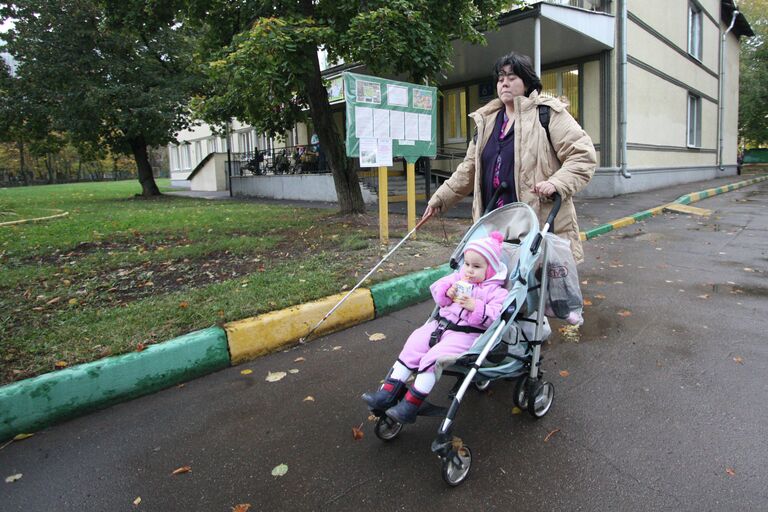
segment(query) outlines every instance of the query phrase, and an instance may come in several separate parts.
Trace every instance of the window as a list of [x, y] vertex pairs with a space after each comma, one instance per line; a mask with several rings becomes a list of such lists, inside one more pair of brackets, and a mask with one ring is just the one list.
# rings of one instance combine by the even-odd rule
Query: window
[[179, 161], [179, 156], [178, 149], [179, 149], [177, 145], [169, 145], [169, 153], [171, 169], [175, 171], [180, 170]]
[[542, 85], [542, 95], [554, 97], [565, 97], [569, 103], [568, 110], [575, 119], [579, 120], [580, 111], [579, 98], [579, 67], [575, 65], [564, 68], [560, 68], [543, 72], [541, 77]]
[[201, 141], [196, 141], [195, 144], [195, 156], [194, 158], [195, 164], [199, 163], [202, 159], [203, 158], [202, 149], [202, 145]]
[[701, 98], [690, 93], [688, 96], [687, 121], [687, 147], [701, 147]]
[[243, 132], [238, 133], [238, 147], [240, 153], [250, 153], [252, 150], [251, 134], [250, 129], [249, 131]]
[[185, 142], [181, 145], [182, 155], [182, 168], [186, 170], [191, 169], [191, 143]]
[[207, 149], [208, 153], [213, 153], [217, 152], [216, 143], [216, 139], [212, 137], [207, 139]]
[[456, 143], [465, 143], [467, 140], [467, 127], [466, 88], [444, 91], [443, 96], [443, 140], [445, 144]]
[[689, 3], [688, 10], [688, 53], [700, 61], [702, 58], [702, 24], [703, 14], [701, 8], [697, 5], [693, 3]]

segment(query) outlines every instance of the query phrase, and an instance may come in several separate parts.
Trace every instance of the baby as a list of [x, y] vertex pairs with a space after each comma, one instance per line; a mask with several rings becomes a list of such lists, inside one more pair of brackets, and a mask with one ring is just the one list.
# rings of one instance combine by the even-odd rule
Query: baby
[[[439, 318], [426, 323], [411, 334], [380, 390], [372, 393], [365, 393], [362, 397], [371, 410], [383, 412], [400, 423], [414, 423], [420, 406], [436, 383], [435, 364], [438, 359], [446, 356], [462, 354], [472, 346], [477, 337], [500, 316], [507, 293], [504, 286], [508, 271], [501, 259], [503, 235], [495, 230], [489, 237], [469, 242], [465, 248], [463, 265], [460, 271], [439, 279], [429, 289], [439, 308]], [[405, 382], [416, 371], [417, 376], [411, 388], [399, 402]]]

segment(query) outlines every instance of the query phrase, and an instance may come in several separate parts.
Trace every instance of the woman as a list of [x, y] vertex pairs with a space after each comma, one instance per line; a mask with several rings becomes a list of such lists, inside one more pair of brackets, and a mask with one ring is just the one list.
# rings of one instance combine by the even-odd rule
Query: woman
[[[571, 241], [571, 248], [577, 262], [584, 260], [572, 196], [588, 184], [596, 168], [596, 157], [593, 142], [558, 99], [538, 96], [542, 86], [528, 56], [511, 53], [497, 60], [494, 68], [498, 98], [469, 115], [476, 122], [476, 133], [469, 145], [465, 158], [452, 175], [432, 196], [424, 213], [423, 219], [446, 210], [474, 191], [473, 208], [473, 220], [478, 221], [502, 182], [506, 182], [508, 186], [500, 192], [494, 208], [516, 201], [524, 202], [533, 208], [542, 224], [552, 207], [550, 196], [556, 191], [562, 196], [562, 206], [554, 224], [555, 233]], [[539, 118], [538, 105], [549, 106], [549, 128], [551, 144]]]

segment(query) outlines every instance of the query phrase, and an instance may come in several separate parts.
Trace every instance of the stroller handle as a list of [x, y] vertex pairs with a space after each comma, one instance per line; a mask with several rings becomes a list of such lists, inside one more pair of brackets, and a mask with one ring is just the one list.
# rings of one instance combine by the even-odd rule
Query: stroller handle
[[[558, 192], [554, 192], [551, 197], [553, 198], [554, 202], [552, 209], [547, 217], [543, 231], [547, 231], [554, 232], [554, 221], [560, 209], [562, 202], [562, 197]], [[542, 240], [542, 234], [538, 233], [531, 247], [531, 253], [536, 253], [538, 250]]]

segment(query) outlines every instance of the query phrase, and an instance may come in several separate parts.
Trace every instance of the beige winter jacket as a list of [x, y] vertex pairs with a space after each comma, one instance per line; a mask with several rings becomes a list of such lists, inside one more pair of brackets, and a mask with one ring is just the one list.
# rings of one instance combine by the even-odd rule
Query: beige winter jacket
[[[587, 185], [596, 169], [596, 153], [591, 139], [565, 108], [564, 104], [557, 99], [539, 96], [534, 90], [529, 97], [522, 96], [515, 98], [514, 129], [514, 184], [518, 200], [532, 206], [542, 225], [552, 207], [552, 200], [540, 198], [532, 191], [534, 184], [545, 180], [551, 182], [562, 197], [562, 205], [554, 226], [555, 233], [571, 240], [572, 251], [577, 262], [583, 261], [583, 251], [579, 237], [579, 230], [572, 196]], [[479, 219], [483, 212], [481, 157], [483, 150], [493, 131], [496, 116], [505, 108], [501, 100], [496, 99], [469, 115], [477, 125], [477, 137], [469, 145], [465, 158], [449, 179], [438, 188], [429, 201], [430, 207], [443, 212], [474, 191], [473, 208], [473, 221]], [[550, 106], [550, 116], [549, 129], [552, 141], [551, 147], [545, 129], [541, 126], [537, 107], [541, 104]], [[557, 155], [552, 150], [553, 145]]]

